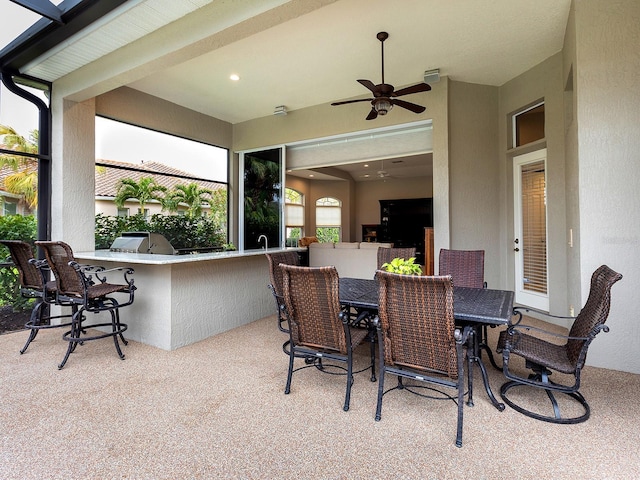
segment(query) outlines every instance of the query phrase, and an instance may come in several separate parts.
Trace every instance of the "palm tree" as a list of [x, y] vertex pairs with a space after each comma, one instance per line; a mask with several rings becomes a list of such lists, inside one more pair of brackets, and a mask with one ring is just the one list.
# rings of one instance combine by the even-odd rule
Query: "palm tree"
[[152, 177], [143, 177], [137, 182], [130, 178], [121, 179], [118, 183], [117, 192], [113, 202], [121, 209], [127, 200], [134, 199], [138, 200], [141, 212], [144, 214], [145, 207], [148, 202], [152, 200], [156, 200], [162, 202], [166, 191], [166, 187], [159, 185]]
[[169, 199], [165, 203], [171, 211], [173, 207], [173, 211], [177, 210], [177, 205], [181, 203], [187, 205], [186, 216], [194, 218], [202, 215], [203, 205], [205, 204], [209, 205], [211, 200], [206, 199], [207, 195], [211, 199], [213, 195], [213, 191], [202, 187], [195, 183], [192, 183], [187, 185], [176, 185], [173, 191], [168, 195]]
[[[15, 173], [6, 177], [4, 183], [6, 191], [21, 196], [31, 210], [37, 206], [37, 190], [38, 188], [37, 161], [29, 157], [19, 155], [2, 153], [0, 156], [0, 168], [7, 166], [12, 169]], [[27, 139], [16, 132], [14, 128], [6, 125], [0, 125], [0, 136], [2, 136], [2, 143], [0, 143], [0, 147], [9, 150], [34, 154], [38, 152], [39, 130], [31, 130]]]

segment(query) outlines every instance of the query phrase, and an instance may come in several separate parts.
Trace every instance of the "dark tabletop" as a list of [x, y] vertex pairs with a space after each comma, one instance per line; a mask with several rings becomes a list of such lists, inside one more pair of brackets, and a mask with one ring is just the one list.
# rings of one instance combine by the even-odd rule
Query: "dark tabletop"
[[[493, 325], [504, 325], [508, 323], [512, 315], [514, 292], [501, 290], [454, 287], [454, 316], [458, 321], [488, 324]], [[355, 308], [377, 310], [378, 306], [378, 285], [376, 280], [349, 278], [340, 278], [340, 299], [341, 303]]]

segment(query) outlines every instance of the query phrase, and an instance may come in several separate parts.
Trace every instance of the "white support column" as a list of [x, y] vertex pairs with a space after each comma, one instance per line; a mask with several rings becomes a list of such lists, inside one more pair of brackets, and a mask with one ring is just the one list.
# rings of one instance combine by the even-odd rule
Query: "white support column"
[[93, 99], [78, 103], [66, 100], [56, 96], [54, 84], [52, 103], [52, 167], [51, 234], [52, 240], [61, 240], [70, 244], [75, 251], [94, 250], [95, 211], [95, 103]]

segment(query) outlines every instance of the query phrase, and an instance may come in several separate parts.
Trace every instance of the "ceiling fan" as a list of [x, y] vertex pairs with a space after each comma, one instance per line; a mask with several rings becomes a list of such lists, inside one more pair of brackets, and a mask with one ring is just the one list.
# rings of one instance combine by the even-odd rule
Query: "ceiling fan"
[[390, 175], [384, 168], [384, 160], [382, 160], [381, 165], [381, 169], [376, 172], [377, 177], [385, 179], [383, 178], [386, 178], [390, 176]]
[[390, 35], [386, 32], [378, 32], [377, 37], [381, 44], [382, 72], [382, 82], [376, 85], [369, 80], [358, 79], [357, 81], [370, 90], [373, 94], [374, 98], [351, 100], [333, 103], [330, 105], [334, 106], [367, 101], [371, 102], [372, 108], [365, 120], [373, 120], [379, 115], [385, 115], [396, 105], [416, 113], [421, 113], [425, 111], [425, 107], [399, 99], [397, 97], [431, 90], [431, 86], [425, 83], [421, 83], [395, 91], [393, 85], [385, 84], [384, 73], [384, 42]]

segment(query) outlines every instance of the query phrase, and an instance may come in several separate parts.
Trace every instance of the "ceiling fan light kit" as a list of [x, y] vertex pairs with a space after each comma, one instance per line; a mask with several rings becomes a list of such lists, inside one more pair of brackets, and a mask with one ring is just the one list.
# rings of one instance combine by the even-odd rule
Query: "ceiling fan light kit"
[[393, 107], [393, 106], [390, 101], [385, 98], [379, 98], [374, 101], [374, 107], [378, 114], [379, 115], [386, 115]]
[[[334, 106], [366, 101], [370, 102], [372, 106], [371, 110], [365, 120], [372, 120], [378, 117], [378, 115], [385, 115], [396, 105], [418, 114], [423, 113], [426, 109], [425, 107], [396, 98], [398, 97], [415, 93], [430, 91], [431, 87], [426, 82], [426, 71], [425, 74], [425, 83], [421, 83], [395, 91], [394, 85], [385, 84], [384, 73], [384, 41], [388, 39], [389, 35], [387, 32], [378, 32], [377, 39], [381, 42], [382, 76], [382, 80], [380, 84], [376, 85], [369, 80], [359, 79], [357, 81], [373, 93], [373, 98], [350, 100], [332, 103], [331, 105]], [[439, 72], [436, 71], [437, 75], [439, 81]]]

